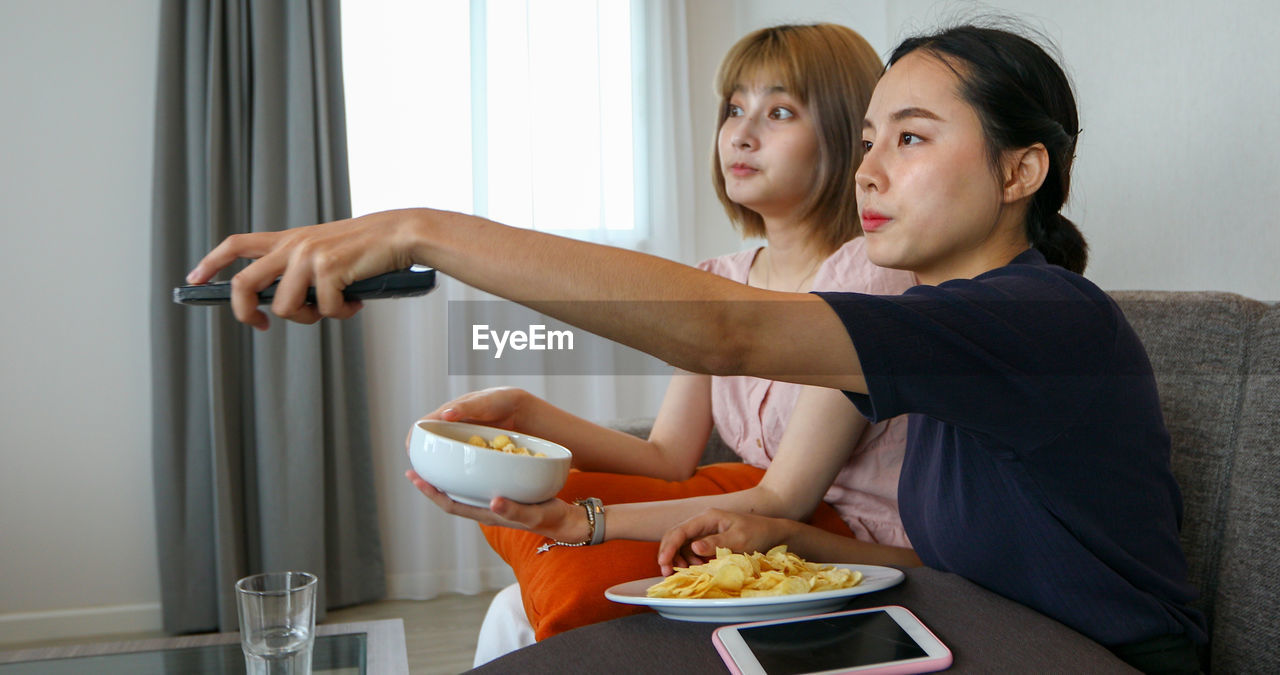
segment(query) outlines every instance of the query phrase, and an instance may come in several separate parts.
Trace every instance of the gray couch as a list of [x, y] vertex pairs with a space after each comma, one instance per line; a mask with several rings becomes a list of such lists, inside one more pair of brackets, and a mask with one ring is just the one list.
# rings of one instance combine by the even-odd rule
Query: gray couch
[[[1205, 655], [1205, 667], [1220, 673], [1280, 672], [1280, 580], [1280, 386], [1280, 307], [1227, 293], [1130, 291], [1112, 293], [1143, 340], [1156, 372], [1166, 423], [1173, 439], [1172, 464], [1184, 498], [1183, 544], [1189, 560], [1191, 580], [1201, 591], [1197, 605], [1209, 619], [1211, 643]], [[1081, 636], [1054, 622], [1030, 623], [1026, 611], [951, 576], [924, 570], [910, 576], [907, 589], [946, 589], [940, 595], [969, 597], [964, 606], [983, 609], [984, 617], [968, 617], [958, 626], [953, 611], [927, 605], [945, 600], [925, 594], [901, 596], [942, 634], [955, 635], [956, 671], [981, 672], [1016, 670], [1046, 670], [1034, 662], [1035, 652], [1074, 655], [1047, 670], [1070, 672], [1083, 667]], [[705, 658], [706, 672], [724, 672], [701, 629], [684, 629], [698, 634], [677, 646], [680, 634], [652, 617], [640, 616], [563, 634], [497, 663], [494, 672], [518, 665], [522, 672], [539, 672], [538, 667], [590, 652], [595, 642], [638, 637], [635, 631], [653, 630], [686, 666]], [[1013, 639], [996, 634], [1013, 623], [1044, 633], [1045, 645], [1018, 654]], [[717, 438], [713, 438], [703, 462], [735, 459]], [[649, 420], [631, 420], [617, 426], [637, 435], [646, 435]], [[639, 673], [643, 649], [624, 655]], [[1089, 662], [1090, 672], [1109, 665], [1104, 654]]]
[[1182, 541], [1189, 560], [1191, 580], [1201, 591], [1197, 605], [1208, 617], [1212, 638], [1206, 664], [1219, 673], [1280, 672], [1280, 577], [1276, 576], [1280, 555], [1280, 306], [1222, 292], [1113, 292], [1146, 347], [1156, 373], [1166, 423], [1173, 441], [1172, 464], [1184, 498]]

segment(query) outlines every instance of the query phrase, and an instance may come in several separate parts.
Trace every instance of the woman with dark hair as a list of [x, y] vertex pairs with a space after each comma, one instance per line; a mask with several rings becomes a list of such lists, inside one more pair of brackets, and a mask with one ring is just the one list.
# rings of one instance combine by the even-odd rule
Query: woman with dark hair
[[[871, 419], [912, 412], [898, 496], [904, 525], [925, 566], [956, 573], [1051, 616], [1102, 643], [1133, 665], [1152, 672], [1198, 672], [1196, 644], [1206, 641], [1203, 617], [1186, 604], [1194, 598], [1179, 540], [1181, 497], [1169, 465], [1169, 444], [1147, 355], [1116, 305], [1082, 276], [1088, 251], [1079, 229], [1058, 212], [1067, 197], [1077, 133], [1076, 107], [1065, 73], [1035, 43], [1005, 31], [965, 27], [907, 40], [894, 51], [868, 111], [857, 189], [872, 259], [882, 265], [916, 270], [923, 284], [900, 299], [821, 293], [842, 319], [858, 356], [865, 387], [847, 395]], [[659, 554], [664, 567], [713, 554], [716, 545], [748, 551], [783, 542], [820, 560], [843, 560], [855, 553], [845, 542], [791, 521], [709, 511], [668, 532]], [[965, 175], [984, 158], [988, 178]]]
[[[390, 212], [298, 230], [233, 236], [204, 258], [188, 279], [200, 283], [238, 257], [258, 257], [233, 280], [233, 308], [240, 321], [266, 328], [254, 294], [283, 274], [272, 311], [299, 322], [352, 315], [359, 306], [342, 300], [341, 289], [352, 281], [417, 262], [696, 372], [752, 375], [843, 389], [871, 420], [911, 414], [898, 494], [903, 525], [923, 564], [959, 574], [1076, 629], [1145, 671], [1195, 671], [1196, 645], [1206, 640], [1203, 617], [1187, 604], [1194, 598], [1178, 536], [1182, 501], [1169, 464], [1169, 447], [1151, 367], [1139, 339], [1111, 298], [1079, 274], [1086, 260], [1083, 238], [1058, 212], [1067, 196], [1076, 125], [1074, 98], [1060, 67], [1034, 43], [1009, 32], [964, 26], [902, 44], [874, 91], [863, 130], [864, 159], [855, 179], [869, 258], [879, 265], [914, 271], [922, 284], [899, 296], [830, 293], [788, 294], [752, 288], [649, 256], [509, 228], [475, 217], [424, 210]], [[750, 551], [784, 541], [807, 559], [856, 562], [874, 546], [786, 520], [709, 511], [668, 532], [658, 556], [664, 567], [709, 556], [716, 544]], [[414, 484], [443, 510], [483, 520], [545, 526], [538, 507], [495, 498], [487, 511], [455, 503], [410, 472]], [[308, 284], [317, 288], [318, 305], [303, 303]]]

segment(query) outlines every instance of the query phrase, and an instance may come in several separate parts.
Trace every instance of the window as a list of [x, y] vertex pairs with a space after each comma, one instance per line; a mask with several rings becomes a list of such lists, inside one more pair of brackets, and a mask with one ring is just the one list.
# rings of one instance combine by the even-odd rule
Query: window
[[359, 0], [342, 6], [344, 69], [353, 206], [355, 214], [400, 207], [424, 205], [476, 213], [504, 223], [621, 245], [632, 245], [646, 235], [636, 215], [638, 164], [636, 120], [635, 68], [632, 3], [624, 0], [442, 0], [428, 3], [400, 0]]

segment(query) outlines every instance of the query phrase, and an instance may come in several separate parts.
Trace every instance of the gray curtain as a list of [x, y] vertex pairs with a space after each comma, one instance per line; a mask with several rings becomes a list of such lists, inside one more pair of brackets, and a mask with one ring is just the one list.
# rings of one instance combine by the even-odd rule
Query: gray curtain
[[211, 247], [232, 233], [281, 229], [350, 217], [337, 0], [165, 0], [162, 6], [154, 173], [152, 318], [155, 500], [164, 625], [169, 633], [238, 629], [233, 582], [252, 572], [293, 569], [315, 572], [321, 579], [320, 610], [384, 597], [385, 585], [375, 497], [359, 321], [323, 321], [312, 327], [276, 320], [266, 334], [235, 323], [229, 309], [174, 306], [169, 291]]

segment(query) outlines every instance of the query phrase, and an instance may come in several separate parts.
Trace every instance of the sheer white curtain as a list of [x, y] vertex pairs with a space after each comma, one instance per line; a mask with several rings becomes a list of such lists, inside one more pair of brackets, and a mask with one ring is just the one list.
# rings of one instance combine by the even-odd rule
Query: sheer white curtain
[[[702, 153], [692, 150], [684, 0], [583, 0], [549, 3], [515, 0], [433, 2], [365, 0], [343, 4], [343, 37], [354, 213], [421, 205], [485, 214], [497, 220], [643, 250], [691, 263], [694, 165]], [[444, 592], [476, 593], [512, 582], [511, 570], [490, 550], [473, 522], [441, 514], [403, 478], [408, 465], [402, 444], [412, 422], [450, 398], [474, 389], [503, 384], [520, 386], [582, 416], [598, 420], [655, 414], [667, 379], [648, 376], [451, 376], [447, 355], [449, 302], [479, 299], [480, 293], [442, 276], [438, 290], [422, 299], [369, 303], [364, 311], [371, 421], [389, 595], [395, 598], [429, 598]], [[617, 30], [620, 21], [626, 30], [626, 50], [619, 49], [616, 40], [597, 45], [593, 58], [584, 59], [584, 32]], [[552, 157], [567, 157], [588, 169], [567, 177], [546, 169]], [[613, 77], [624, 56], [632, 77]]]

